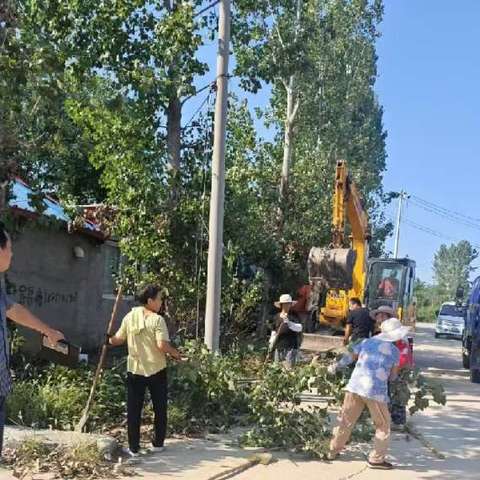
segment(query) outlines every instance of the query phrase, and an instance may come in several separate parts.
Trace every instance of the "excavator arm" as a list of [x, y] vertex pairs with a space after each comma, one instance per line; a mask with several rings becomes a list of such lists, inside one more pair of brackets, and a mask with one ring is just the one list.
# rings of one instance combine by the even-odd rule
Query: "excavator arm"
[[[329, 290], [327, 295], [326, 304], [321, 313], [329, 323], [340, 323], [346, 316], [348, 309], [348, 298], [357, 297], [363, 299], [365, 290], [366, 274], [366, 268], [370, 235], [367, 215], [363, 207], [361, 196], [348, 173], [347, 164], [343, 161], [339, 161], [336, 166], [335, 181], [335, 189], [333, 201], [332, 240], [331, 248], [312, 248], [309, 257], [309, 274], [311, 280], [322, 283]], [[351, 237], [346, 241], [346, 226], [347, 220], [351, 230]]]

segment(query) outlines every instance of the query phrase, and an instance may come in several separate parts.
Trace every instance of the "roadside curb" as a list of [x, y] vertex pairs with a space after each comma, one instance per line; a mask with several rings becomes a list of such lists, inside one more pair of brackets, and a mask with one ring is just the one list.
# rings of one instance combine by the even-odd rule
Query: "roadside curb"
[[410, 423], [405, 426], [405, 432], [407, 433], [417, 440], [426, 448], [437, 458], [443, 460], [447, 459], [447, 455], [438, 450], [413, 424]]

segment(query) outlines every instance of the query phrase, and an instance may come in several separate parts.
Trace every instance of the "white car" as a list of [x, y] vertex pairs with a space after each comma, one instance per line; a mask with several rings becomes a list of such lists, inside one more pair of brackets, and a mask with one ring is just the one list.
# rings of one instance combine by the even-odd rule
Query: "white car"
[[465, 307], [456, 305], [455, 302], [444, 302], [442, 305], [438, 313], [435, 331], [435, 339], [442, 335], [455, 337], [460, 339], [462, 338], [465, 324], [464, 322]]

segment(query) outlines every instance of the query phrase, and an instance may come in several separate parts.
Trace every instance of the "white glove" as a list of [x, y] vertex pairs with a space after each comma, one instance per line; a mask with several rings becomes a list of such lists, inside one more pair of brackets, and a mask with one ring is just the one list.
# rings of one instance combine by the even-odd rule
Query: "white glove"
[[302, 324], [300, 323], [298, 323], [292, 322], [288, 320], [287, 322], [289, 329], [297, 333], [298, 333], [302, 332], [303, 328]]

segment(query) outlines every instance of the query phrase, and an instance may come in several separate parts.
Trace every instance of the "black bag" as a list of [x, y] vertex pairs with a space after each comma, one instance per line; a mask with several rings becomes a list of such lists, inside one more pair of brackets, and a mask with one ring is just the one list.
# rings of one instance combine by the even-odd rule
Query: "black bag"
[[54, 346], [50, 345], [46, 336], [42, 336], [42, 344], [39, 356], [44, 359], [60, 365], [72, 368], [78, 366], [80, 355], [80, 348], [77, 346], [72, 344], [65, 340], [62, 340]]

